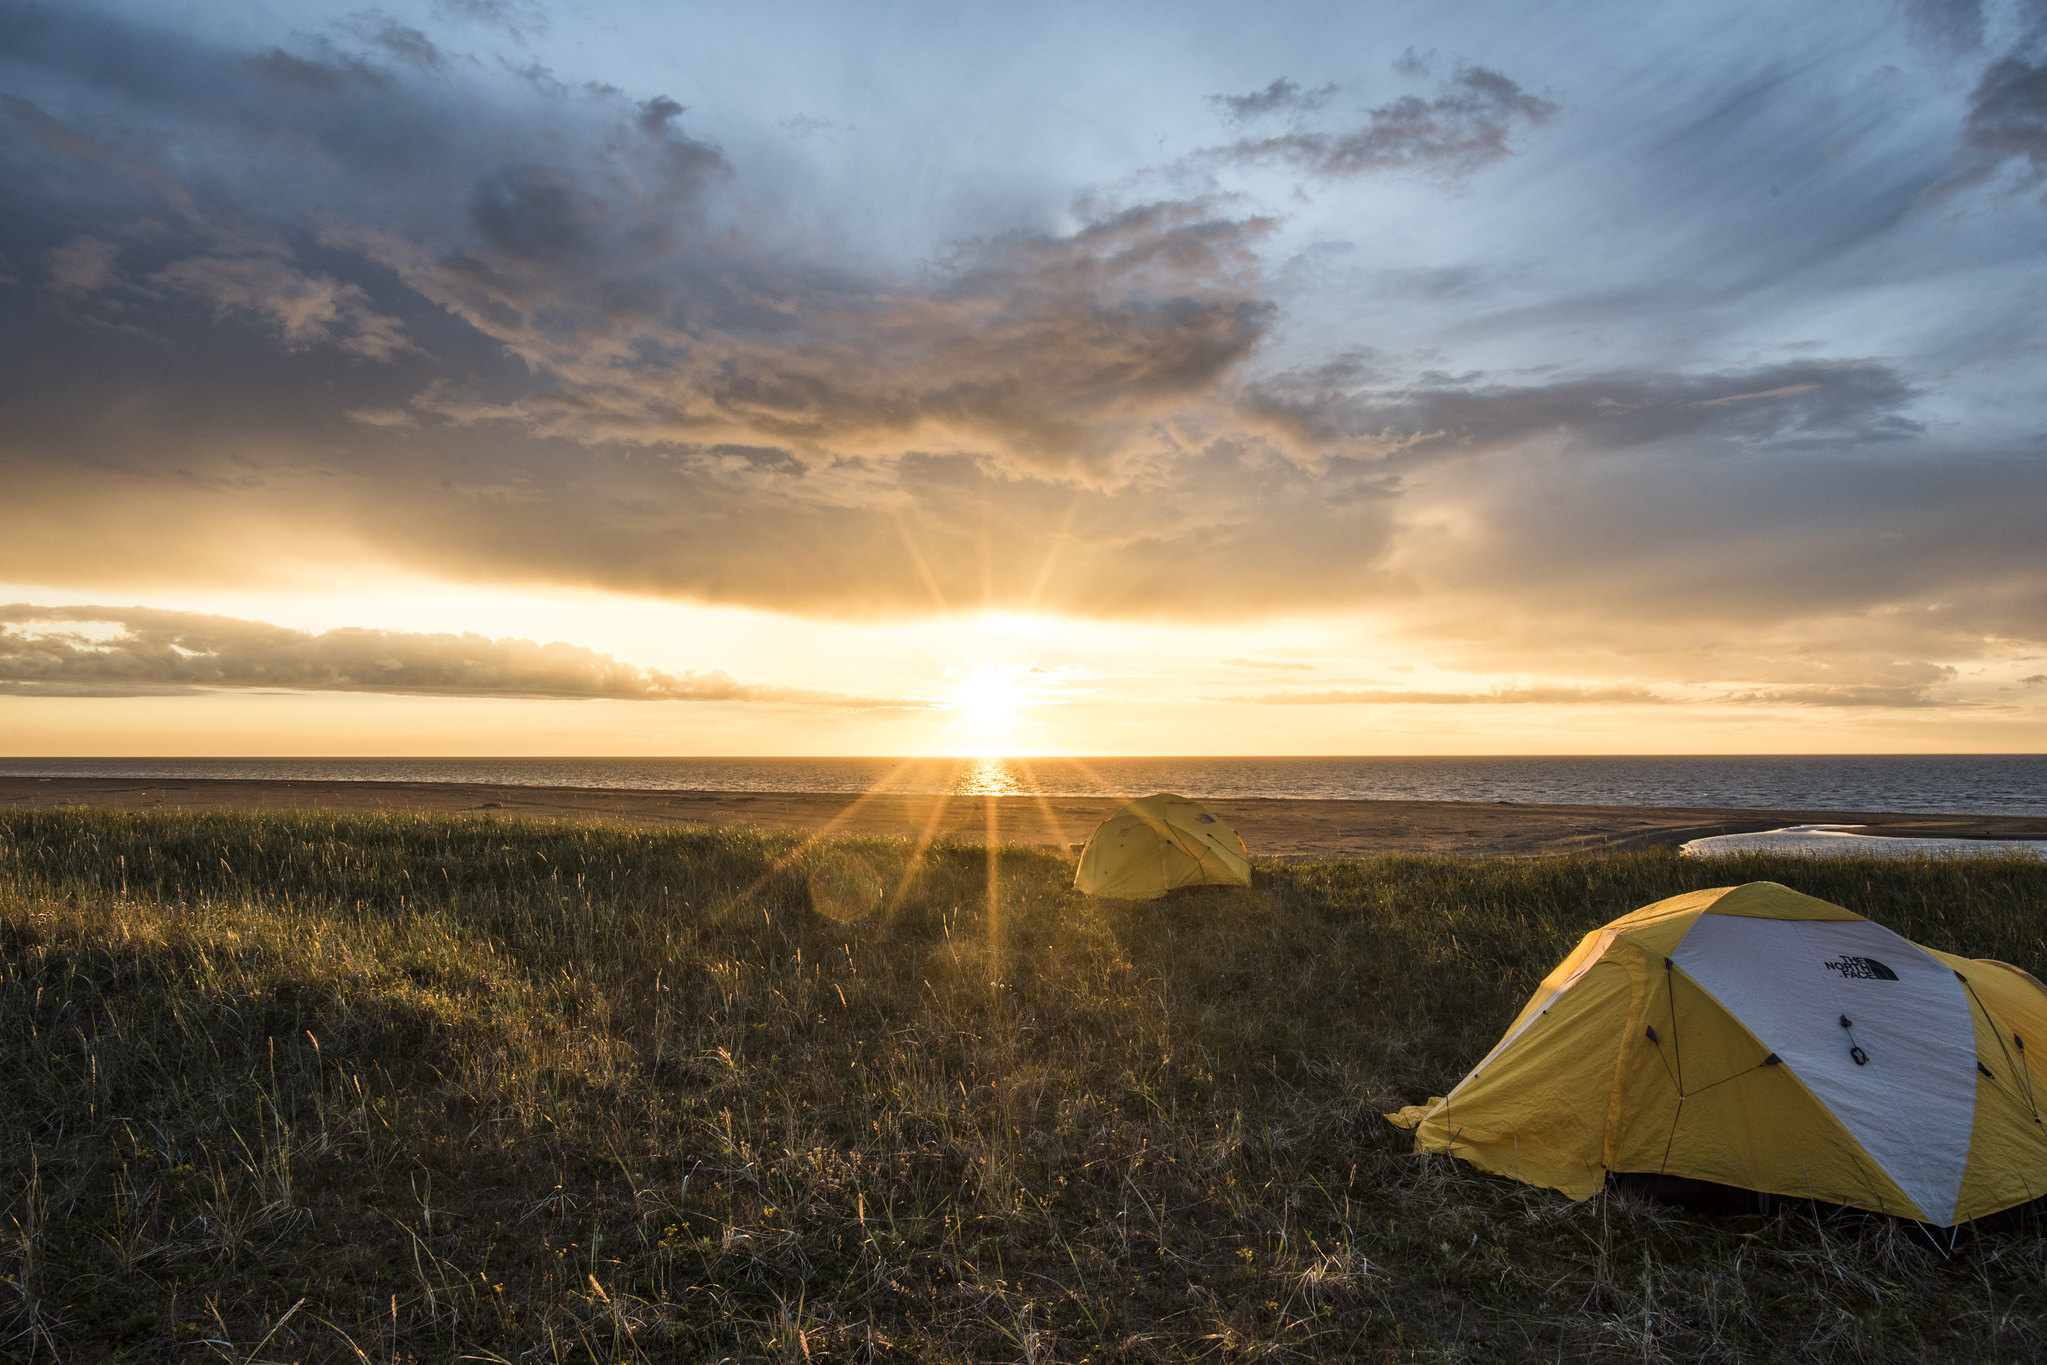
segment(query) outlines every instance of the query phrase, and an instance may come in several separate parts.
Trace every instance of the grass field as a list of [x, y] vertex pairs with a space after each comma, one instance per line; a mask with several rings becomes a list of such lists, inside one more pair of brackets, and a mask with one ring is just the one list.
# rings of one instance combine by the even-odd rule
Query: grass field
[[1588, 927], [1675, 891], [1767, 877], [1848, 905], [1925, 944], [2046, 969], [2047, 866], [2037, 862], [1891, 863], [1765, 859], [1702, 865], [1660, 853], [1509, 862], [1386, 858], [1261, 867], [1254, 889], [1187, 892], [1152, 905], [1091, 902], [1070, 891], [1071, 861], [1046, 851], [826, 841], [732, 831], [665, 833], [449, 818], [57, 812], [0, 814], [0, 1353], [26, 1360], [1456, 1360], [2033, 1360], [2047, 1353], [2047, 1220], [2023, 1210], [1970, 1231], [1949, 1259], [1910, 1223], [1787, 1203], [1767, 1217], [1706, 1215], [1617, 1190], [1582, 1204], [1413, 1154], [1378, 1113], [1441, 1092], [1489, 1046], [1539, 978]]

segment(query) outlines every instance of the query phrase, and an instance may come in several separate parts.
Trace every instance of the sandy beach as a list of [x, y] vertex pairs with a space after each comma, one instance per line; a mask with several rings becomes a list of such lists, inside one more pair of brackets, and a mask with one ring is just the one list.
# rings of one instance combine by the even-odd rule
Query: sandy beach
[[[859, 836], [923, 836], [1072, 848], [1121, 804], [1108, 798], [682, 792], [468, 784], [0, 777], [0, 809], [88, 805], [134, 810], [220, 810], [421, 811], [515, 819], [604, 820], [651, 826], [735, 825]], [[1900, 837], [2037, 839], [2047, 837], [2047, 817], [1894, 814], [1874, 812], [1347, 800], [1248, 799], [1206, 802], [1238, 830], [1255, 856], [1290, 858], [1407, 853], [1540, 856], [1591, 850], [1674, 846], [1701, 836], [1766, 830], [1796, 823], [1858, 824], [1871, 833]]]

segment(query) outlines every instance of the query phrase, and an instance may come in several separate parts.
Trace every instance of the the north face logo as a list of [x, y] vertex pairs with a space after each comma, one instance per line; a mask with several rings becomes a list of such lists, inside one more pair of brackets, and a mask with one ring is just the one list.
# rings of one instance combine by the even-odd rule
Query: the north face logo
[[1825, 968], [1838, 973], [1845, 978], [1854, 979], [1895, 981], [1899, 979], [1894, 971], [1884, 964], [1872, 958], [1859, 956], [1844, 956], [1843, 958], [1822, 962]]

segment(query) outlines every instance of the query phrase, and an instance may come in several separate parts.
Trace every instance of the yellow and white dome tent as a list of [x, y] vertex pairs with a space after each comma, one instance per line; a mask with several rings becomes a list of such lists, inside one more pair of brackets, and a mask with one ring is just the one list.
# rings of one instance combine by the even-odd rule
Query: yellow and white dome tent
[[1193, 800], [1163, 792], [1131, 802], [1098, 827], [1083, 849], [1073, 884], [1085, 894], [1124, 899], [1153, 899], [1180, 887], [1211, 884], [1249, 887], [1251, 879], [1248, 851], [1232, 828]]
[[1588, 935], [1545, 980], [1493, 1050], [1449, 1094], [1386, 1116], [1416, 1134], [1417, 1151], [1447, 1152], [1484, 1169], [1584, 1199], [1600, 1189], [1608, 1172], [1658, 1173], [1878, 1210], [1946, 1228], [2047, 1194], [2047, 988], [2018, 967], [1928, 950], [1844, 908], [1766, 881], [1679, 895], [1633, 912]]

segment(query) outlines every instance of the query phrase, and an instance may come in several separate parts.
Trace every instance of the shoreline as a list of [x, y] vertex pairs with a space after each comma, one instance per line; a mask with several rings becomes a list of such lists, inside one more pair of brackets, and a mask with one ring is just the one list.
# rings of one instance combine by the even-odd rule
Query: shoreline
[[[732, 825], [854, 837], [902, 836], [1073, 848], [1122, 805], [1124, 798], [680, 791], [409, 782], [43, 777], [0, 777], [0, 809], [41, 809], [80, 805], [131, 810], [303, 810], [341, 813], [389, 811], [482, 815], [490, 818], [593, 820], [651, 827], [692, 828]], [[1240, 797], [1202, 802], [1239, 831], [1254, 857], [1292, 859], [1406, 853], [1521, 857], [1673, 847], [1695, 838], [1818, 823], [1861, 825], [1870, 834], [1911, 838], [2047, 839], [2047, 816], [1934, 814], [1847, 811]]]

